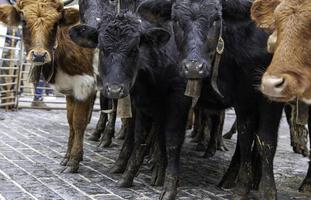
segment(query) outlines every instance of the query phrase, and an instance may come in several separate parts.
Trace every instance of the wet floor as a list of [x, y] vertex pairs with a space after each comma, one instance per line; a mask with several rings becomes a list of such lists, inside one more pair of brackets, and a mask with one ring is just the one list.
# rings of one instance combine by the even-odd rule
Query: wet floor
[[[136, 179], [133, 187], [126, 189], [121, 189], [115, 186], [116, 182], [121, 176], [109, 174], [109, 169], [113, 164], [119, 152], [121, 141], [115, 140], [112, 146], [100, 152], [95, 152], [97, 143], [85, 140], [84, 160], [78, 174], [61, 173], [62, 167], [58, 164], [65, 152], [68, 130], [65, 111], [21, 110], [17, 112], [9, 112], [4, 114], [5, 120], [0, 121], [0, 199], [80, 199], [102, 199], [106, 200], [123, 199], [158, 199], [162, 187], [153, 187], [149, 185], [151, 174], [149, 165], [144, 165]], [[234, 199], [231, 191], [223, 191], [215, 186], [219, 181], [227, 168], [234, 150], [236, 139], [225, 140], [229, 152], [217, 152], [213, 158], [205, 159], [201, 158], [202, 152], [196, 152], [194, 144], [187, 137], [183, 150], [181, 162], [181, 179], [177, 199], [213, 199]], [[294, 153], [290, 146], [288, 126], [283, 118], [280, 129], [279, 142], [274, 167], [279, 199], [311, 199], [311, 194], [298, 193], [298, 188], [306, 174], [308, 159]], [[226, 118], [224, 132], [230, 129], [235, 117], [230, 111]], [[92, 120], [87, 130], [87, 134], [91, 133], [95, 128], [99, 113], [94, 113]], [[252, 193], [251, 197], [256, 197], [256, 193]]]

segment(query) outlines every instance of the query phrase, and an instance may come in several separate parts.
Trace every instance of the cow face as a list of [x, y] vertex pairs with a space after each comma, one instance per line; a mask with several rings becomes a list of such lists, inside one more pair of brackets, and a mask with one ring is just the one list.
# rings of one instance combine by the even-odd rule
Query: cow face
[[274, 55], [270, 65], [262, 78], [261, 89], [262, 92], [272, 99], [278, 101], [289, 101], [297, 97], [308, 102], [311, 100], [311, 83], [310, 79], [311, 75], [311, 21], [311, 0], [256, 0], [252, 7], [252, 17], [260, 27], [265, 29], [273, 34], [269, 41], [269, 46]]
[[179, 60], [180, 61], [179, 65], [184, 76], [189, 79], [199, 79], [207, 77], [211, 74], [212, 62], [213, 62], [221, 30], [222, 22], [220, 0], [185, 0], [173, 2], [169, 1], [159, 1], [147, 0], [141, 4], [138, 10], [141, 15], [151, 21], [157, 22], [158, 21], [163, 22], [172, 19], [175, 38], [180, 55]]
[[195, 0], [187, 0], [185, 1], [176, 1], [172, 8], [172, 18], [173, 20], [175, 37], [180, 54], [181, 66], [183, 75], [189, 79], [195, 79], [208, 77], [211, 73], [212, 63], [214, 58], [222, 24], [221, 19], [221, 9], [218, 0], [207, 0], [203, 1]]
[[100, 56], [99, 72], [101, 77], [103, 88], [103, 93], [106, 97], [114, 99], [122, 98], [128, 95], [135, 81], [139, 70], [144, 67], [141, 61], [149, 57], [145, 55], [149, 48], [158, 48], [167, 43], [170, 37], [170, 34], [162, 28], [157, 28], [149, 24], [130, 12], [126, 12], [115, 16], [110, 16], [108, 23], [102, 23], [99, 29], [84, 25], [79, 25], [71, 28], [70, 33], [72, 40], [81, 46], [92, 48], [98, 47], [100, 51]]
[[51, 62], [53, 48], [57, 46], [56, 38], [56, 34], [59, 26], [68, 26], [77, 23], [79, 20], [79, 11], [73, 8], [63, 9], [63, 2], [58, 0], [44, 0], [40, 1], [34, 0], [17, 0], [16, 5], [4, 5], [0, 6], [0, 21], [1, 21], [10, 26], [15, 26], [22, 25], [24, 42], [27, 53], [27, 60], [36, 65], [42, 65]]

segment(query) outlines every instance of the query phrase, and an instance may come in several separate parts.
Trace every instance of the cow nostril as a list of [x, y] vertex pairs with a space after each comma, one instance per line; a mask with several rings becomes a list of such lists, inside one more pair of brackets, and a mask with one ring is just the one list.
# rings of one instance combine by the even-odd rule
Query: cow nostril
[[199, 63], [197, 66], [197, 68], [200, 72], [203, 68], [203, 63]]
[[185, 73], [189, 73], [190, 66], [189, 63], [184, 63], [183, 67], [185, 72]]
[[280, 82], [275, 84], [276, 89], [277, 88], [280, 88], [284, 86], [285, 82], [285, 79], [283, 78], [281, 78]]

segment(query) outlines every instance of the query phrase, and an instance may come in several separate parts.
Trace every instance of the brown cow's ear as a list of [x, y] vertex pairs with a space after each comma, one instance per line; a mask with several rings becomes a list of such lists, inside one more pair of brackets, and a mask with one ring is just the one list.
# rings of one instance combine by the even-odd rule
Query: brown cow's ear
[[74, 8], [65, 8], [63, 11], [63, 15], [61, 20], [60, 21], [60, 25], [65, 26], [69, 26], [77, 24], [79, 21], [79, 10], [78, 10]]
[[253, 3], [251, 10], [251, 15], [252, 19], [256, 22], [259, 27], [267, 30], [273, 32], [274, 28], [275, 30], [274, 12], [276, 8], [281, 2], [281, 0], [255, 0]]
[[1, 5], [0, 8], [0, 21], [4, 23], [9, 26], [18, 26], [20, 22], [20, 15], [18, 11], [14, 6], [10, 5]]

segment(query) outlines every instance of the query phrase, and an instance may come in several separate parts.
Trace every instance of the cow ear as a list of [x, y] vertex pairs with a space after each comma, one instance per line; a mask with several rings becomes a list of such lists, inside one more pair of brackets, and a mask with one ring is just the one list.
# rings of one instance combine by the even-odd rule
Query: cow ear
[[15, 6], [9, 5], [1, 5], [0, 8], [0, 21], [4, 23], [9, 26], [18, 26], [21, 20], [20, 15], [18, 11]]
[[63, 10], [62, 17], [60, 21], [60, 25], [65, 26], [69, 26], [74, 25], [78, 23], [80, 19], [79, 18], [79, 10], [74, 8], [66, 8], [64, 9]]
[[138, 6], [137, 11], [137, 13], [139, 13], [141, 17], [151, 22], [165, 22], [171, 19], [172, 1], [168, 0], [146, 0]]
[[69, 34], [72, 41], [73, 41], [78, 45], [85, 48], [96, 48], [98, 44], [98, 34], [97, 29], [86, 25], [80, 24], [75, 26], [74, 26], [69, 30]]
[[151, 44], [155, 47], [160, 47], [164, 45], [169, 41], [170, 37], [171, 36], [169, 32], [162, 28], [150, 28], [142, 35], [141, 40], [141, 44], [145, 43], [147, 44]]
[[271, 32], [273, 32], [275, 28], [274, 13], [275, 10], [280, 3], [281, 0], [255, 0], [251, 8], [251, 15], [252, 19], [256, 22], [259, 27], [267, 30]]

